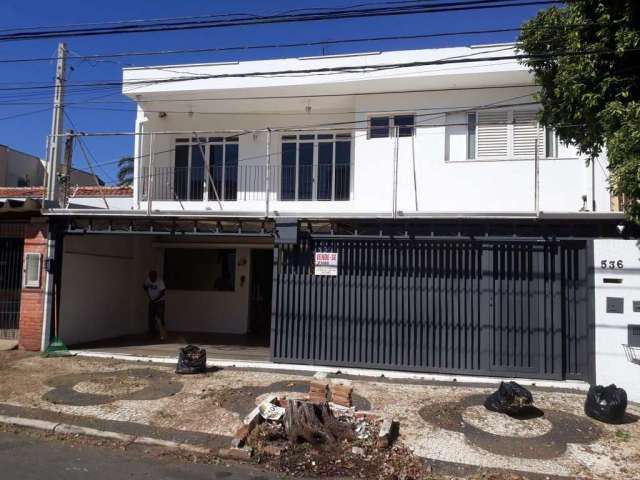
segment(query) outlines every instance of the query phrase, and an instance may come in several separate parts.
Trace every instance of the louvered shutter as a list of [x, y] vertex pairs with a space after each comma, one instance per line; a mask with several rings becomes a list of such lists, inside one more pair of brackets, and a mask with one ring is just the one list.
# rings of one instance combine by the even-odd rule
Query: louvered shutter
[[508, 127], [507, 123], [508, 117], [508, 112], [504, 111], [497, 111], [495, 112], [478, 112], [477, 148], [478, 158], [506, 157], [508, 153]]
[[513, 116], [513, 153], [514, 157], [520, 157], [533, 158], [535, 154], [536, 132], [538, 135], [538, 152], [541, 157], [544, 151], [544, 138], [543, 134], [544, 130], [537, 128], [537, 111], [526, 110], [524, 111], [514, 111]]

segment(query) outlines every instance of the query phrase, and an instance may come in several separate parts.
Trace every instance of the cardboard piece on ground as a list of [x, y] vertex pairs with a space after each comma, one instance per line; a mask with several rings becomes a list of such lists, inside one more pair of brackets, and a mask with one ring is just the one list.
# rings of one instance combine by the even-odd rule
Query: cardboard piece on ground
[[9, 351], [17, 348], [18, 346], [18, 341], [16, 340], [10, 340], [0, 339], [0, 351]]

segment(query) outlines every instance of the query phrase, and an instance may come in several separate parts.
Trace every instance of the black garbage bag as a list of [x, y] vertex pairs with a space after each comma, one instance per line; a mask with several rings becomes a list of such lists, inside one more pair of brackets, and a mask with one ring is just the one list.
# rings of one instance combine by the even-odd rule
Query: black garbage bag
[[625, 390], [616, 386], [614, 383], [606, 387], [599, 385], [590, 387], [584, 406], [585, 414], [590, 417], [606, 423], [616, 424], [622, 422], [625, 416], [627, 405], [627, 395]]
[[512, 381], [507, 383], [502, 381], [497, 391], [487, 397], [484, 403], [485, 408], [492, 411], [512, 415], [516, 415], [523, 412], [532, 407], [533, 403], [533, 397], [530, 391], [515, 382]]
[[206, 370], [206, 350], [200, 348], [194, 345], [188, 345], [180, 349], [178, 363], [176, 369], [176, 373], [181, 374], [191, 374], [204, 373]]

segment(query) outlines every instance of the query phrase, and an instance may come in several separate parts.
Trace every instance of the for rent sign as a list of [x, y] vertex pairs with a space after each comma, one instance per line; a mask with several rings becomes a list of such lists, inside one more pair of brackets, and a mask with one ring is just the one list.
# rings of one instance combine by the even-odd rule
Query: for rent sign
[[338, 272], [338, 253], [334, 252], [316, 252], [315, 255], [315, 270], [314, 268], [315, 275], [337, 276]]

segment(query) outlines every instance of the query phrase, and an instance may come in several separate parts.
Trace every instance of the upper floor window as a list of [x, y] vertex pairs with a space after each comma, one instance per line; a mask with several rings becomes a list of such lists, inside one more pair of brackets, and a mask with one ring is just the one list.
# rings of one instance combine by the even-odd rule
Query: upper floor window
[[348, 200], [350, 196], [351, 162], [351, 133], [321, 133], [315, 134], [283, 135], [280, 180], [280, 200]]
[[[236, 200], [238, 188], [238, 158], [239, 148], [237, 136], [221, 137], [177, 138], [176, 144], [173, 170], [172, 174], [173, 186], [173, 198], [177, 200]], [[160, 188], [166, 187], [160, 178]]]
[[398, 137], [409, 137], [413, 136], [415, 125], [415, 114], [401, 114], [403, 115], [387, 116], [372, 116], [369, 120], [369, 127], [368, 138], [385, 138], [393, 136], [393, 132], [397, 130]]
[[466, 145], [467, 159], [528, 158], [534, 158], [536, 154], [536, 144], [539, 158], [557, 158], [557, 143], [554, 131], [538, 124], [537, 117], [537, 112], [533, 110], [488, 110], [467, 113], [467, 140]]

